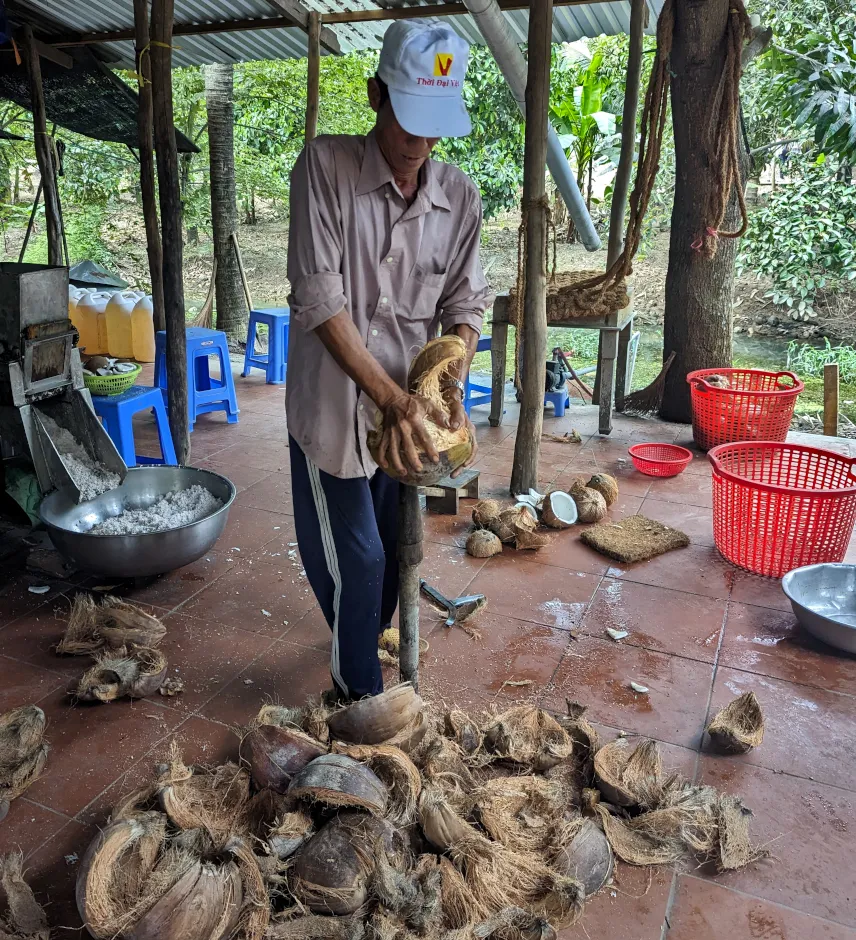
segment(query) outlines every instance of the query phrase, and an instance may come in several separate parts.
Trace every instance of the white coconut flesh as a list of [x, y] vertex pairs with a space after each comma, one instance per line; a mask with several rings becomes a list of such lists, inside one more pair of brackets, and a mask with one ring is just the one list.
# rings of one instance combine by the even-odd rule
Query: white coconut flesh
[[537, 509], [527, 501], [523, 501], [521, 497], [517, 497], [520, 501], [516, 503], [514, 508], [518, 509], [521, 507], [525, 508], [532, 517], [537, 523], [538, 519]]
[[569, 526], [577, 522], [578, 516], [578, 512], [576, 504], [573, 498], [567, 493], [557, 491], [548, 495], [546, 499], [553, 513], [558, 520], [565, 525]]

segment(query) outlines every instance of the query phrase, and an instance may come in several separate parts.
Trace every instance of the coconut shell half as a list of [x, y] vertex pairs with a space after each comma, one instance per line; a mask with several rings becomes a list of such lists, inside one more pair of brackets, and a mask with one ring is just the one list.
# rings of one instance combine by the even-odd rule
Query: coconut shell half
[[422, 700], [416, 693], [411, 683], [402, 683], [377, 696], [361, 699], [328, 716], [327, 721], [332, 737], [353, 744], [378, 744], [386, 742], [414, 720], [423, 707]]
[[370, 768], [342, 754], [326, 754], [314, 760], [294, 776], [288, 792], [296, 799], [306, 799], [331, 806], [360, 808], [381, 816], [387, 808], [388, 796], [386, 788]]
[[286, 793], [293, 775], [326, 751], [312, 738], [298, 730], [270, 725], [261, 725], [248, 733], [241, 741], [240, 750], [241, 761], [248, 766], [254, 783], [258, 788], [269, 788], [280, 794]]
[[578, 517], [578, 511], [575, 501], [569, 494], [559, 491], [555, 491], [548, 494], [544, 499], [541, 512], [541, 518], [545, 525], [557, 529], [564, 529], [575, 523]]
[[574, 828], [569, 842], [563, 845], [554, 863], [554, 868], [564, 875], [575, 879], [584, 885], [586, 898], [597, 892], [611, 879], [614, 868], [614, 855], [605, 834], [591, 819], [583, 819]]
[[762, 711], [754, 692], [750, 691], [739, 696], [716, 714], [707, 729], [713, 748], [721, 753], [730, 754], [746, 753], [763, 742], [765, 723]]
[[380, 842], [386, 855], [402, 864], [404, 857], [404, 846], [400, 835], [389, 822], [356, 813], [342, 813], [328, 823], [298, 851], [294, 858], [290, 881], [291, 889], [298, 899], [315, 913], [345, 915], [353, 913], [363, 906], [368, 899], [370, 875], [372, 870], [375, 845]]
[[643, 742], [631, 752], [625, 739], [619, 739], [598, 749], [594, 757], [594, 769], [597, 785], [604, 799], [615, 806], [630, 807], [649, 802], [647, 796], [656, 792], [662, 776], [662, 761], [657, 743], [651, 740]]
[[419, 818], [425, 838], [438, 850], [446, 851], [468, 840], [478, 837], [477, 830], [457, 814], [439, 789], [424, 789], [419, 801]]

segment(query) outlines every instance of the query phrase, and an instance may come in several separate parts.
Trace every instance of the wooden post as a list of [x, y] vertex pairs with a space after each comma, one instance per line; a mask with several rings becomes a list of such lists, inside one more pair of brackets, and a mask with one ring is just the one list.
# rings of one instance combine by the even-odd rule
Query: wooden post
[[181, 205], [176, 140], [173, 119], [173, 103], [171, 73], [171, 52], [174, 0], [152, 0], [151, 31], [151, 59], [154, 139], [156, 148], [163, 252], [163, 290], [167, 337], [166, 352], [169, 421], [178, 463], [185, 466], [190, 454], [186, 349], [186, 329], [182, 269], [183, 254]]
[[526, 278], [521, 326], [524, 340], [522, 387], [523, 391], [511, 478], [511, 493], [523, 493], [538, 486], [538, 464], [543, 421], [547, 323], [546, 316], [546, 295], [547, 281], [546, 258], [547, 233], [546, 158], [553, 0], [531, 0], [529, 13], [528, 64], [524, 161], [523, 208], [526, 230]]
[[410, 681], [418, 690], [419, 628], [419, 605], [420, 585], [419, 566], [423, 558], [422, 539], [422, 520], [418, 489], [413, 486], [400, 484], [398, 534], [399, 586], [399, 617], [400, 637], [399, 660], [401, 681]]
[[52, 265], [60, 265], [64, 263], [62, 248], [61, 219], [56, 176], [56, 166], [46, 124], [46, 115], [39, 57], [36, 49], [31, 27], [25, 26], [22, 30], [24, 53], [28, 71], [32, 108], [35, 151], [44, 195], [47, 238], [48, 263]]
[[166, 329], [163, 287], [163, 258], [156, 203], [155, 173], [153, 143], [153, 113], [149, 38], [150, 34], [148, 7], [148, 0], [134, 0], [135, 41], [136, 63], [139, 89], [138, 96], [138, 139], [142, 204], [152, 296], [154, 327], [157, 332]]
[[824, 409], [823, 413], [824, 435], [829, 436], [838, 436], [839, 392], [839, 365], [835, 363], [829, 363], [824, 366]]
[[315, 138], [317, 133], [320, 87], [320, 57], [321, 17], [318, 12], [313, 11], [309, 13], [308, 32], [308, 60], [307, 83], [307, 99], [305, 119], [305, 141], [309, 142]]

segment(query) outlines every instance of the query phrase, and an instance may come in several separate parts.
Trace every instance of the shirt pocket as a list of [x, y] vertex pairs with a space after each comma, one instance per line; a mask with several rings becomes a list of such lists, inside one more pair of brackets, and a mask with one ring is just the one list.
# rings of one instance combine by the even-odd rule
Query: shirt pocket
[[403, 288], [398, 309], [401, 315], [409, 319], [418, 321], [434, 319], [446, 280], [446, 272], [438, 273], [431, 273], [417, 263], [413, 269]]

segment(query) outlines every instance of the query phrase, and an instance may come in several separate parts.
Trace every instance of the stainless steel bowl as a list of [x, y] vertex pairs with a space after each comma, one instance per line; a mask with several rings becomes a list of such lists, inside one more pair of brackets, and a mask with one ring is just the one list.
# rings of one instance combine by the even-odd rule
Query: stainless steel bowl
[[856, 653], [856, 565], [836, 563], [825, 563], [798, 568], [786, 574], [782, 581], [783, 590], [791, 602], [794, 613], [802, 626], [809, 632], [829, 645], [847, 652]]
[[[117, 577], [145, 576], [159, 574], [187, 565], [209, 550], [221, 534], [227, 521], [229, 508], [236, 495], [235, 487], [227, 478], [210, 471], [191, 467], [147, 466], [129, 470], [121, 486], [87, 502], [76, 504], [58, 491], [51, 492], [41, 503], [40, 514], [55, 547], [64, 557], [79, 568], [96, 574]], [[90, 534], [88, 530], [106, 519], [117, 515], [125, 509], [147, 508], [168, 493], [186, 489], [198, 483], [223, 502], [223, 506], [212, 514], [192, 524], [160, 532], [137, 535], [108, 535]]]

